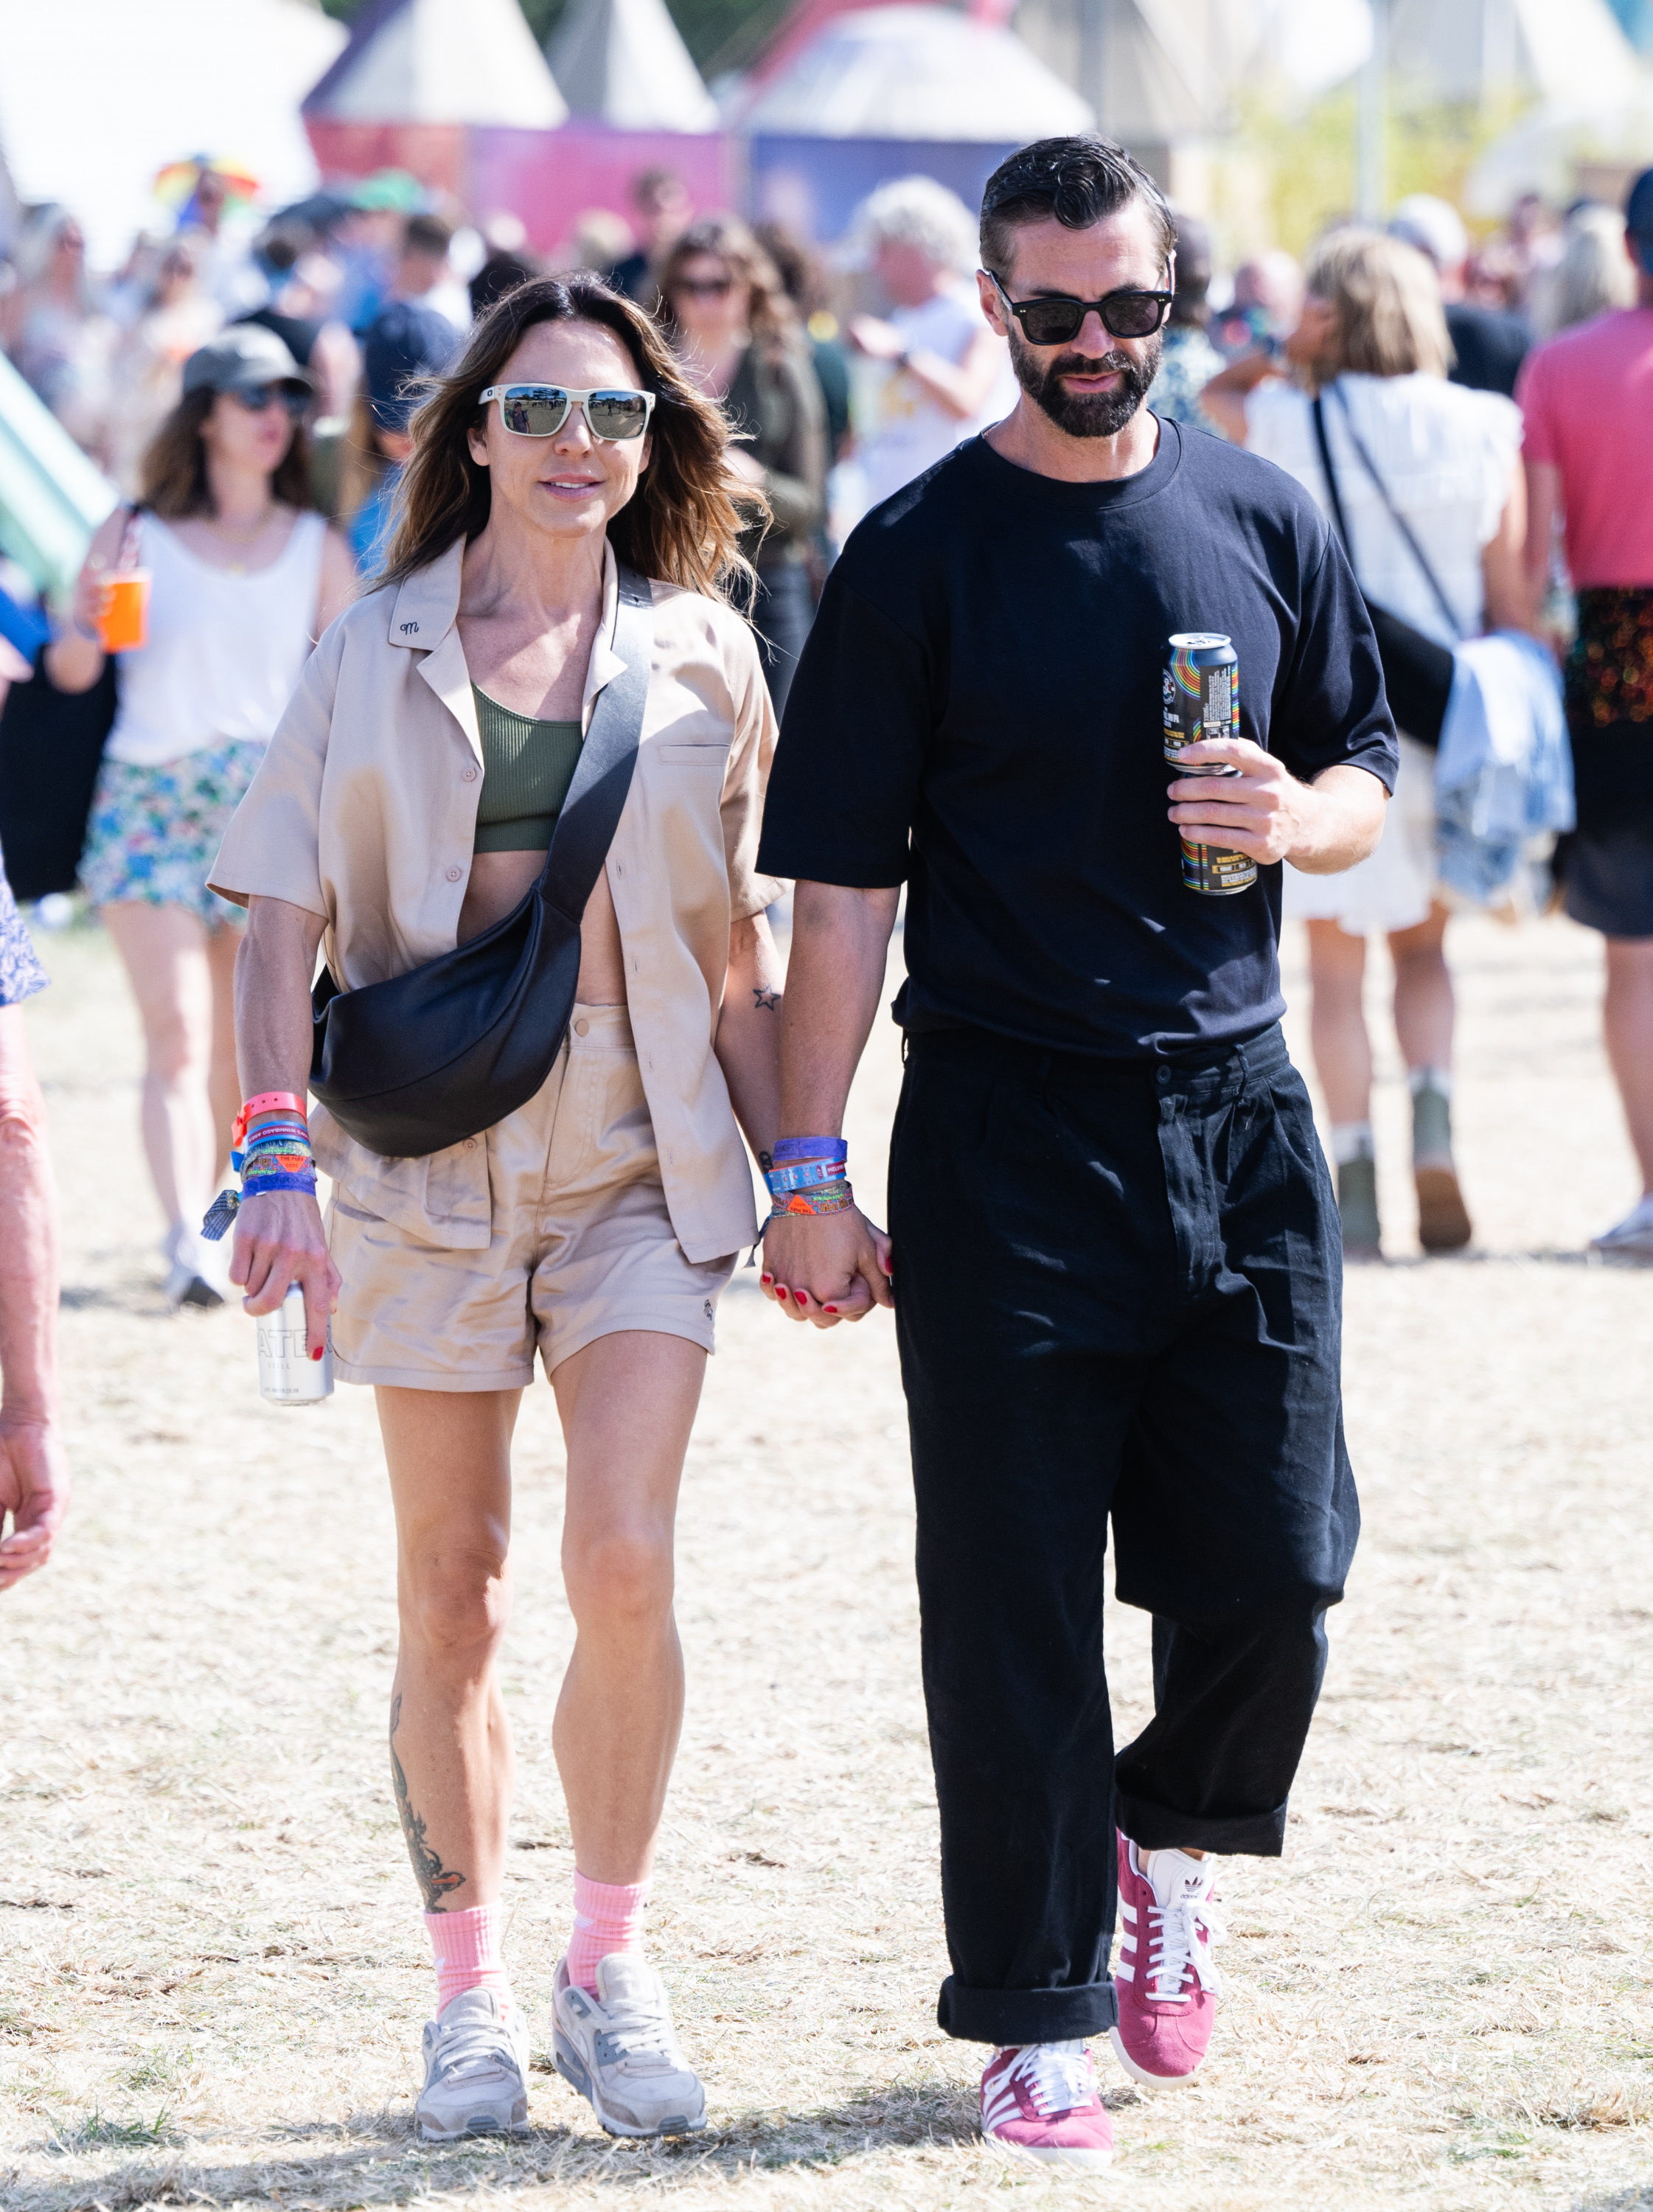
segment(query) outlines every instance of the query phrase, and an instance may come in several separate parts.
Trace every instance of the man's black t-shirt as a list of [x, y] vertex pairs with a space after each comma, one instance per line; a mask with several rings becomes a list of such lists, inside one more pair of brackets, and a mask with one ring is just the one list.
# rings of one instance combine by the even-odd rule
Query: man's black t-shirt
[[1162, 748], [1161, 678], [1172, 632], [1225, 632], [1237, 653], [1242, 734], [1269, 748], [1301, 779], [1353, 762], [1392, 788], [1398, 755], [1371, 627], [1346, 560], [1315, 504], [1285, 472], [1217, 439], [1165, 420], [1149, 467], [1119, 482], [1071, 483], [1018, 469], [976, 438], [872, 513], [844, 546], [795, 676], [769, 793], [759, 866], [768, 872], [852, 887], [909, 885], [905, 945], [909, 977], [896, 1013], [911, 1029], [969, 1024], [1047, 1048], [1124, 1059], [1165, 1055], [1257, 1036], [1283, 1012], [1277, 959], [1281, 868], [1265, 867], [1247, 891], [1216, 897], [1184, 888]]

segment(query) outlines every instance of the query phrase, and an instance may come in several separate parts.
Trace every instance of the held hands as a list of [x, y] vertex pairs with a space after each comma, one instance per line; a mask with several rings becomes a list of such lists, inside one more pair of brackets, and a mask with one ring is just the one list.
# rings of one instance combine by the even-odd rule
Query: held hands
[[283, 1190], [253, 1194], [244, 1200], [236, 1219], [229, 1279], [246, 1291], [243, 1310], [257, 1317], [277, 1310], [291, 1283], [301, 1285], [305, 1296], [310, 1358], [319, 1359], [325, 1347], [328, 1314], [336, 1308], [341, 1279], [328, 1254], [319, 1206], [314, 1195], [305, 1191]]
[[891, 1246], [889, 1237], [853, 1206], [830, 1214], [781, 1216], [771, 1221], [764, 1239], [761, 1287], [791, 1320], [830, 1328], [842, 1321], [859, 1321], [876, 1305], [893, 1307]]
[[1240, 851], [1262, 864], [1286, 860], [1308, 840], [1316, 799], [1310, 787], [1297, 781], [1278, 759], [1249, 739], [1202, 739], [1181, 750], [1178, 760], [1193, 767], [1203, 763], [1233, 765], [1238, 775], [1183, 776], [1169, 787], [1170, 817], [1182, 836], [1190, 841]]

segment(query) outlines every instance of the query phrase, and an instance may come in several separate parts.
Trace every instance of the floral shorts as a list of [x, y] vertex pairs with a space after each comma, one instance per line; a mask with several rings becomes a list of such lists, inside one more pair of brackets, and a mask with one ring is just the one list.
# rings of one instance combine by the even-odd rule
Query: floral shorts
[[229, 823], [266, 751], [262, 742], [229, 741], [153, 767], [105, 759], [99, 772], [80, 868], [82, 884], [94, 907], [125, 901], [181, 907], [197, 915], [210, 928], [240, 925], [245, 911], [206, 889], [206, 878]]
[[48, 978], [35, 954], [31, 940], [20, 916], [4, 873], [3, 853], [0, 853], [0, 1008], [16, 1005], [46, 986]]

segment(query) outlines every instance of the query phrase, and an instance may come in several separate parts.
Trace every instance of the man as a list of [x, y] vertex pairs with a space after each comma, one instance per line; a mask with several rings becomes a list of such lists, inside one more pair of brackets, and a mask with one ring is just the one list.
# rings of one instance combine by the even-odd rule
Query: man
[[974, 262], [974, 226], [969, 211], [955, 194], [933, 179], [914, 175], [879, 185], [858, 211], [854, 229], [869, 253], [871, 268], [891, 307], [887, 318], [859, 313], [850, 318], [846, 333], [855, 350], [891, 371], [878, 396], [875, 419], [860, 441], [857, 454], [868, 506], [876, 506], [1009, 409], [1012, 392], [1004, 343], [983, 318], [966, 273]]
[[390, 295], [390, 301], [410, 304], [441, 315], [457, 337], [469, 329], [471, 313], [468, 292], [451, 268], [450, 253], [454, 228], [444, 217], [430, 212], [419, 212], [407, 221]]
[[660, 301], [654, 272], [694, 217], [693, 202], [683, 179], [669, 168], [653, 168], [640, 174], [632, 191], [639, 244], [635, 251], [611, 269], [608, 282], [653, 313]]
[[69, 1481], [60, 1431], [56, 1366], [56, 1331], [58, 1302], [57, 1201], [46, 1141], [44, 1102], [28, 1052], [21, 1003], [47, 983], [15, 908], [0, 854], [0, 1595], [47, 1563], [68, 1505]]
[[1424, 253], [1435, 267], [1454, 356], [1449, 379], [1464, 386], [1513, 396], [1518, 374], [1532, 338], [1524, 319], [1514, 313], [1475, 304], [1466, 297], [1469, 238], [1461, 217], [1449, 203], [1431, 194], [1408, 195], [1396, 205], [1389, 226], [1389, 234]]
[[[1314, 503], [1280, 471], [1142, 409], [1157, 368], [1175, 234], [1158, 187], [1111, 142], [1067, 137], [1026, 148], [994, 173], [981, 211], [982, 309], [1008, 340], [1022, 392], [1013, 414], [872, 514], [840, 556], [799, 669], [769, 791], [762, 866], [797, 878], [776, 1178], [791, 1208], [768, 1229], [764, 1286], [791, 1316], [826, 1325], [891, 1301], [886, 1246], [835, 1182], [817, 1183], [875, 1009], [901, 883], [907, 882], [906, 1072], [890, 1176], [896, 1325], [913, 1437], [925, 1681], [940, 1813], [943, 1894], [951, 1964], [939, 2014], [950, 2033], [997, 2046], [982, 2081], [983, 2132], [1001, 2149], [1067, 2164], [1103, 2164], [1111, 2142], [1084, 2039], [1108, 2027], [1128, 2073], [1149, 2084], [1186, 2081], [1210, 2038], [1213, 1852], [1279, 1853], [1286, 1802], [1325, 1662], [1322, 1612], [1340, 1596], [1358, 1522], [1340, 1420], [1339, 1224], [1305, 1091], [1280, 1042], [1278, 863], [1340, 870], [1375, 846], [1397, 759], [1374, 640], [1349, 569]], [[1175, 786], [1162, 757], [1162, 685], [1170, 633], [1225, 632], [1237, 650], [1242, 734], [1192, 746]], [[1111, 1514], [1121, 1597], [1153, 1613], [1157, 1717], [1115, 1764], [1102, 1648], [1104, 1549]], [[1258, 880], [1225, 897], [1184, 888], [1178, 836], [1251, 855]], [[1117, 1993], [1107, 1973], [1118, 1878], [1124, 1920]]]
[[1177, 236], [1174, 296], [1167, 319], [1159, 368], [1148, 400], [1154, 412], [1214, 434], [1224, 434], [1199, 402], [1202, 389], [1225, 369], [1225, 360], [1209, 336], [1212, 258], [1209, 232], [1203, 224], [1178, 212], [1174, 216]]
[[1577, 785], [1577, 828], [1561, 855], [1567, 913], [1606, 939], [1605, 1040], [1642, 1178], [1642, 1197], [1624, 1219], [1593, 1241], [1595, 1250], [1626, 1259], [1653, 1261], [1653, 169], [1636, 179], [1626, 205], [1626, 247], [1637, 273], [1637, 302], [1562, 332], [1529, 356], [1516, 392], [1525, 416], [1528, 580], [1534, 623], [1546, 593], [1554, 519], [1565, 514], [1566, 564], [1578, 597], [1577, 639], [1565, 669], [1565, 690]]

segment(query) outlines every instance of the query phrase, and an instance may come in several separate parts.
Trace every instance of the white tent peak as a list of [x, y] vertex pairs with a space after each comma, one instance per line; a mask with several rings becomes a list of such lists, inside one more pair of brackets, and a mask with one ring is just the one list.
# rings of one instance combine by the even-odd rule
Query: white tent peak
[[934, 4], [897, 4], [860, 9], [833, 20], [750, 100], [737, 99], [732, 122], [752, 134], [998, 143], [1019, 142], [1091, 128], [1094, 111], [1015, 34]]
[[356, 21], [348, 46], [305, 100], [305, 112], [337, 121], [556, 127], [567, 118], [568, 108], [516, 0], [374, 0]]
[[718, 128], [718, 111], [663, 0], [575, 0], [547, 47], [550, 68], [572, 112], [622, 129], [702, 132]]

